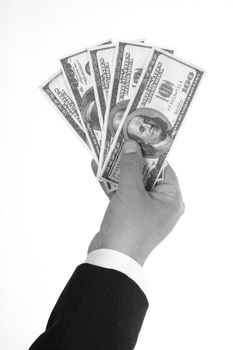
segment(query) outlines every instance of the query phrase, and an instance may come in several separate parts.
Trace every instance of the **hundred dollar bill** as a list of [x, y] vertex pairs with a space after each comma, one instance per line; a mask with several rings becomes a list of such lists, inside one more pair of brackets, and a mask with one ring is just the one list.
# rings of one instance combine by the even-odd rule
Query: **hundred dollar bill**
[[[94, 91], [96, 99], [97, 109], [100, 121], [101, 126], [103, 126], [103, 120], [105, 115], [106, 107], [107, 100], [110, 86], [111, 79], [113, 72], [113, 63], [116, 45], [112, 43], [113, 44], [93, 47], [88, 49], [88, 53], [91, 73], [94, 81]], [[145, 38], [140, 40], [131, 41], [133, 42], [141, 43], [145, 42]]]
[[119, 164], [119, 160], [124, 140], [131, 139], [135, 140], [140, 144], [142, 151], [144, 160], [143, 177], [145, 188], [149, 191], [154, 187], [162, 168], [163, 164], [181, 125], [203, 75], [204, 71], [199, 68], [157, 48], [152, 48], [136, 90], [123, 116], [106, 159], [106, 166], [103, 173], [104, 178], [118, 183], [120, 173]]
[[74, 103], [70, 95], [70, 93], [64, 78], [62, 71], [59, 71], [49, 78], [41, 87], [42, 92], [44, 93], [46, 97], [50, 100], [57, 110], [66, 120], [72, 127], [78, 135], [81, 141], [85, 146], [90, 151], [88, 144], [87, 138], [82, 126], [81, 120]]
[[[88, 57], [87, 48], [74, 54], [63, 58], [60, 60], [64, 76], [70, 88], [74, 102], [81, 117], [82, 125], [87, 137], [88, 142], [93, 153], [93, 156], [96, 162], [98, 163], [100, 149], [101, 137], [101, 128], [98, 115], [95, 98], [93, 86], [93, 81], [90, 70], [90, 65]], [[111, 40], [106, 42], [101, 44], [110, 44]]]
[[[102, 144], [100, 152], [98, 171], [98, 176], [100, 176], [104, 167], [105, 167], [104, 162], [112, 143], [114, 137], [123, 115], [129, 102], [131, 96], [135, 90], [146, 61], [150, 52], [151, 52], [152, 46], [137, 42], [119, 41], [116, 46], [115, 55], [114, 57], [112, 78], [110, 81], [110, 87], [108, 87], [106, 95], [109, 97], [106, 104], [103, 94], [99, 96], [99, 100], [102, 107], [101, 113], [104, 114], [104, 123], [102, 131]], [[101, 93], [101, 86], [99, 90]]]
[[[90, 147], [89, 147], [85, 132], [84, 132], [82, 127], [80, 118], [74, 103], [70, 95], [70, 93], [64, 78], [62, 71], [59, 71], [51, 77], [40, 87], [42, 92], [53, 105], [59, 113], [59, 114], [63, 116], [79, 137], [80, 140], [88, 151], [91, 153]], [[104, 185], [106, 192], [109, 193], [117, 189], [117, 185], [110, 183], [107, 181], [102, 181]]]
[[103, 127], [103, 119], [105, 114], [107, 98], [108, 96], [113, 66], [113, 62], [116, 45], [114, 43], [109, 45], [99, 46], [91, 48], [88, 51], [90, 65], [90, 69], [94, 80], [94, 84], [93, 85], [96, 98], [97, 109], [100, 121], [101, 126]]

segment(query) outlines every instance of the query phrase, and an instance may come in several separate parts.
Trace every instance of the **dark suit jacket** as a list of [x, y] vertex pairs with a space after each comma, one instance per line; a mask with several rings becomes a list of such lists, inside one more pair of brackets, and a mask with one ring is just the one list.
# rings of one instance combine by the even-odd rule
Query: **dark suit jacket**
[[129, 350], [134, 348], [142, 324], [148, 307], [148, 302], [146, 296], [134, 281], [121, 272], [84, 263], [78, 266], [71, 277], [60, 296], [49, 318], [45, 332], [41, 334], [31, 346], [29, 350]]

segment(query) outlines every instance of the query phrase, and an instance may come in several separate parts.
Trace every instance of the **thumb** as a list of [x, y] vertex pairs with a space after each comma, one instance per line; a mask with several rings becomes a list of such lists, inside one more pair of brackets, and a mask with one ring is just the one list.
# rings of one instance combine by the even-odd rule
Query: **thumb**
[[120, 177], [119, 186], [118, 190], [125, 192], [126, 191], [137, 188], [144, 188], [143, 180], [142, 179], [143, 159], [140, 147], [138, 143], [132, 140], [127, 140], [124, 144], [122, 150], [120, 161]]

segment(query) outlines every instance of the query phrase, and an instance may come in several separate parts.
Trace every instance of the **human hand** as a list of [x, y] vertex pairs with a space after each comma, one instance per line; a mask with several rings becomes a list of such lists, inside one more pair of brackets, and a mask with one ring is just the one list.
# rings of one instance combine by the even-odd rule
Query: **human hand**
[[120, 179], [118, 188], [116, 192], [110, 196], [110, 202], [105, 213], [100, 230], [95, 236], [91, 242], [88, 249], [88, 253], [94, 250], [103, 248], [117, 250], [131, 257], [141, 265], [143, 265], [146, 259], [151, 252], [171, 231], [184, 211], [184, 205], [177, 178], [172, 168], [168, 165], [165, 169], [165, 173], [164, 180], [159, 182], [151, 192], [145, 190], [142, 178], [143, 159], [140, 147], [135, 141], [130, 140], [125, 142], [120, 162]]

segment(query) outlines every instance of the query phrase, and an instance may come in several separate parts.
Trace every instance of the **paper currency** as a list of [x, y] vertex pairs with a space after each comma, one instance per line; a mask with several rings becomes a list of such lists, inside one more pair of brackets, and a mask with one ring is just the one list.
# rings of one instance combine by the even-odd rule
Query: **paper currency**
[[123, 142], [128, 139], [136, 140], [140, 144], [144, 158], [143, 179], [146, 188], [149, 192], [157, 181], [162, 181], [164, 177], [164, 168], [165, 160], [195, 93], [203, 74], [203, 70], [168, 53], [173, 53], [172, 49], [160, 49], [154, 46], [145, 44], [144, 40], [130, 41], [120, 41], [115, 45], [109, 40], [94, 47], [79, 51], [60, 60], [62, 69], [51, 77], [41, 88], [47, 98], [75, 131], [79, 138], [92, 155], [98, 165], [97, 179], [103, 182], [106, 192], [109, 193], [117, 189], [120, 175], [119, 163]]
[[[94, 82], [94, 89], [96, 100], [97, 108], [101, 126], [103, 126], [103, 122], [105, 114], [108, 95], [112, 76], [113, 72], [113, 62], [115, 54], [116, 45], [112, 43], [112, 44], [108, 45], [104, 45], [93, 47], [88, 50], [88, 55], [90, 64], [90, 68], [91, 72]], [[140, 39], [142, 40], [131, 41], [137, 43], [144, 43], [146, 39]]]
[[[114, 137], [123, 115], [129, 102], [131, 96], [135, 90], [146, 61], [150, 52], [151, 52], [152, 46], [137, 42], [121, 41], [117, 43], [115, 53], [113, 65], [112, 79], [110, 81], [110, 87], [108, 87], [107, 96], [109, 95], [109, 99], [104, 101], [103, 95], [98, 97], [102, 105], [102, 115], [104, 112], [104, 123], [102, 133], [102, 144], [100, 152], [98, 172], [98, 176], [102, 175], [102, 170], [105, 166], [104, 162], [112, 143]], [[100, 87], [99, 91], [101, 91]]]
[[[80, 114], [83, 128], [86, 134], [87, 139], [93, 154], [94, 159], [98, 163], [100, 149], [101, 137], [101, 127], [98, 114], [97, 109], [93, 86], [93, 80], [91, 74], [89, 61], [88, 56], [87, 49], [86, 49], [65, 57], [60, 60], [63, 72], [66, 80], [68, 84], [71, 91], [74, 102]], [[110, 44], [112, 41], [109, 41], [102, 44]]]
[[[81, 125], [81, 120], [78, 113], [74, 103], [70, 95], [70, 93], [64, 78], [62, 71], [59, 71], [49, 78], [41, 87], [41, 89], [45, 96], [46, 96], [56, 109], [65, 119], [71, 126], [79, 137], [79, 139], [83, 144], [88, 151], [91, 152], [86, 136]], [[106, 192], [109, 193], [117, 189], [117, 185], [111, 183], [107, 181], [102, 181], [104, 185]]]
[[[143, 179], [146, 189], [149, 191], [153, 188], [159, 175], [166, 157], [181, 125], [203, 75], [203, 70], [181, 60], [162, 50], [152, 47], [149, 57], [142, 74], [136, 90], [130, 101], [117, 129], [109, 152], [107, 156], [103, 170], [103, 178], [114, 181], [118, 184], [120, 174], [119, 163], [119, 159], [124, 140], [131, 139], [136, 140], [140, 145], [142, 150], [145, 163], [143, 170]], [[123, 61], [119, 56], [119, 62]], [[108, 124], [112, 121], [109, 114], [110, 120]], [[121, 50], [121, 55], [125, 52]]]
[[105, 110], [104, 122], [102, 132], [102, 146], [100, 152], [98, 171], [98, 176], [100, 176], [102, 172], [102, 167], [108, 153], [115, 134], [120, 122], [122, 116], [128, 104], [130, 96], [135, 88], [148, 54], [151, 48], [151, 47], [142, 43], [128, 42], [118, 42], [116, 47], [113, 65], [114, 69], [110, 83], [109, 94]]
[[116, 45], [115, 44], [106, 45], [94, 47], [88, 50], [88, 54], [89, 58], [91, 72], [94, 79], [94, 90], [96, 98], [97, 108], [98, 113], [100, 120], [101, 125], [103, 126], [103, 121], [105, 114], [106, 108], [106, 104], [109, 91], [111, 78], [112, 76], [113, 62]]
[[86, 135], [83, 129], [81, 120], [74, 103], [70, 95], [70, 93], [65, 81], [62, 71], [59, 71], [49, 78], [41, 87], [42, 92], [44, 93], [47, 98], [51, 101], [53, 105], [57, 110], [66, 120], [72, 127], [78, 135], [80, 140], [89, 151], [90, 151], [87, 140]]

